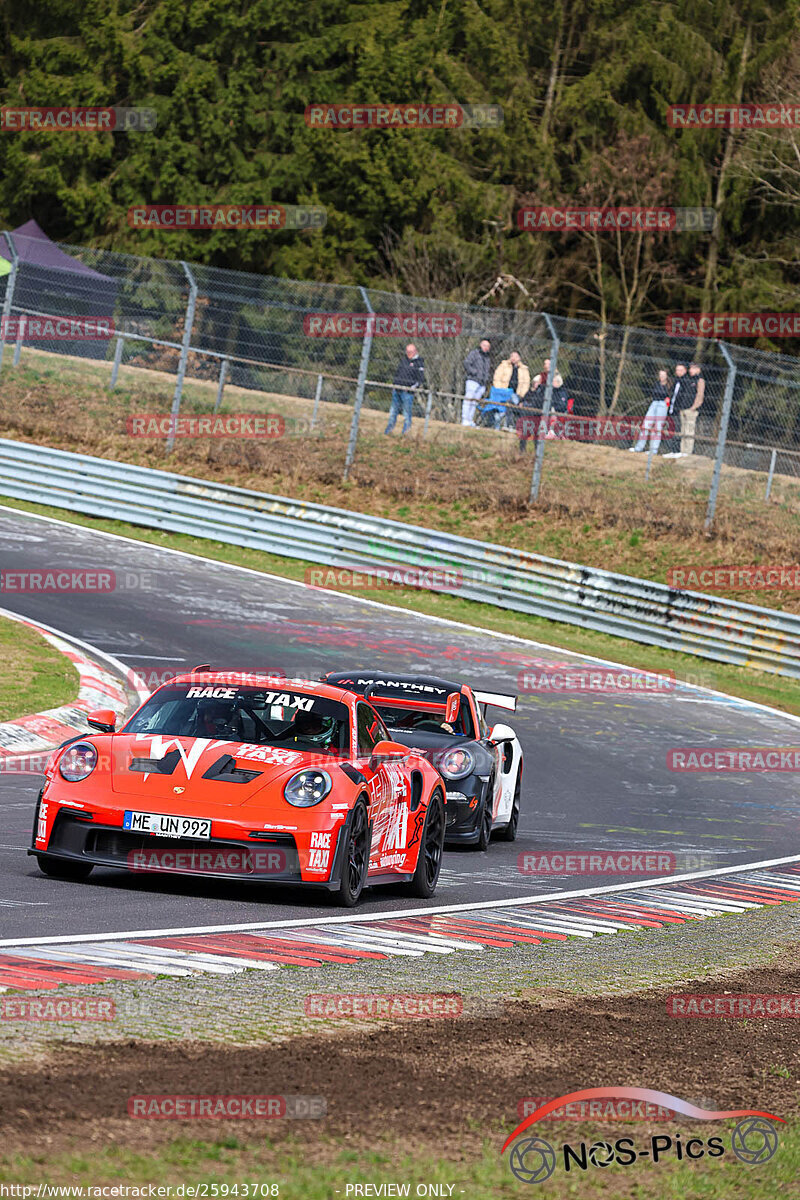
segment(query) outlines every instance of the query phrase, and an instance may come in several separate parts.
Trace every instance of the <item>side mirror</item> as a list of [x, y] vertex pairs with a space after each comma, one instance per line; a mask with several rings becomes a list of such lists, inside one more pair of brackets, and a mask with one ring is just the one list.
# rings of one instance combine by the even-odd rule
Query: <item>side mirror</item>
[[515, 735], [513, 730], [507, 725], [500, 723], [494, 726], [489, 732], [489, 740], [496, 745], [515, 740]]
[[108, 709], [104, 710], [97, 710], [87, 713], [87, 722], [90, 727], [104, 733], [112, 733], [115, 731], [117, 715], [113, 710]]
[[377, 743], [373, 749], [370, 759], [369, 768], [374, 771], [381, 762], [399, 761], [407, 757], [410, 752], [405, 746], [386, 740], [382, 740]]

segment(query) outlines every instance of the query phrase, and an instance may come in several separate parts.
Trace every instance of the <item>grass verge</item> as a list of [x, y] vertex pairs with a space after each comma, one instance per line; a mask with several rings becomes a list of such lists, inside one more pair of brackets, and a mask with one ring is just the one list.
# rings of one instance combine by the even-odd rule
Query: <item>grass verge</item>
[[[422, 590], [395, 587], [358, 593], [363, 597], [422, 614], [452, 620], [557, 647], [578, 655], [589, 655], [628, 665], [640, 670], [674, 672], [677, 678], [690, 684], [708, 687], [800, 716], [800, 693], [795, 682], [767, 674], [644, 645], [526, 614], [515, 613], [465, 599]], [[56, 508], [3, 498], [0, 504], [135, 539], [147, 543], [301, 581], [314, 564], [186, 535], [141, 528], [122, 522], [73, 514]]]
[[[308, 1139], [300, 1134], [274, 1147], [267, 1128], [259, 1142], [232, 1133], [205, 1141], [184, 1134], [157, 1149], [136, 1152], [119, 1145], [63, 1151], [55, 1156], [1, 1158], [4, 1182], [31, 1185], [45, 1177], [49, 1183], [94, 1186], [125, 1184], [187, 1185], [205, 1185], [205, 1197], [279, 1197], [283, 1200], [332, 1200], [336, 1197], [395, 1195], [480, 1198], [518, 1196], [526, 1184], [517, 1181], [509, 1166], [510, 1149], [501, 1157], [499, 1150], [512, 1128], [464, 1132], [461, 1153], [454, 1144], [445, 1158], [389, 1141], [356, 1145], [342, 1139]], [[556, 1168], [547, 1182], [547, 1195], [562, 1200], [579, 1195], [584, 1200], [720, 1200], [774, 1200], [777, 1195], [797, 1196], [793, 1189], [800, 1176], [800, 1130], [788, 1124], [779, 1126], [779, 1145], [772, 1160], [760, 1165], [746, 1165], [732, 1153], [731, 1138], [735, 1120], [675, 1125], [674, 1121], [645, 1125], [639, 1122], [539, 1123], [526, 1134], [546, 1139], [556, 1152]], [[592, 1166], [587, 1154], [593, 1143], [630, 1137], [637, 1151], [651, 1150], [651, 1138], [667, 1136], [672, 1143], [655, 1164], [650, 1156], [629, 1165]], [[710, 1137], [718, 1137], [725, 1149], [720, 1157], [677, 1160], [677, 1144], [683, 1149], [694, 1137], [706, 1148]], [[580, 1155], [582, 1142], [588, 1168], [564, 1169], [564, 1143]], [[530, 1154], [524, 1164], [533, 1168], [540, 1159]], [[394, 1185], [394, 1190], [377, 1191], [380, 1185]]]
[[72, 663], [36, 632], [23, 624], [0, 617], [0, 721], [8, 721], [17, 717], [50, 709], [68, 703], [77, 697], [79, 688], [79, 675]]

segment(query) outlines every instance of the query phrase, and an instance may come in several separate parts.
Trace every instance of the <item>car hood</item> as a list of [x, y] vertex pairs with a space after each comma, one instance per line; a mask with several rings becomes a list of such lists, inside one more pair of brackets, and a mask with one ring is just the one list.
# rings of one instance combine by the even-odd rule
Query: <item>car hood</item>
[[426, 757], [430, 757], [432, 752], [461, 747], [473, 746], [477, 743], [474, 738], [466, 736], [458, 736], [444, 732], [404, 730], [390, 728], [389, 732], [392, 740], [404, 746], [411, 748], [419, 749]]
[[391, 739], [400, 744], [414, 749], [437, 768], [437, 758], [443, 751], [459, 748], [467, 748], [472, 751], [475, 759], [475, 773], [482, 776], [492, 769], [494, 760], [491, 751], [480, 740], [467, 736], [450, 735], [444, 732], [398, 730], [389, 728]]
[[304, 767], [318, 764], [318, 757], [298, 751], [203, 738], [142, 734], [119, 734], [109, 737], [111, 786], [115, 793], [150, 799], [165, 797], [239, 806], [246, 804], [266, 789], [279, 790], [293, 774]]

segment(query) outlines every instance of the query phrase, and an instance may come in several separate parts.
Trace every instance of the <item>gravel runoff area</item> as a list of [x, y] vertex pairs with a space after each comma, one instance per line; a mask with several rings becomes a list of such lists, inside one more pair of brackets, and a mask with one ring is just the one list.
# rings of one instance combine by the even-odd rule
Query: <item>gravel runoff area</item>
[[51, 1022], [1, 1021], [0, 1066], [46, 1057], [49, 1046], [127, 1040], [186, 1040], [244, 1045], [291, 1038], [300, 1033], [334, 1034], [381, 1025], [371, 1019], [322, 1019], [305, 1016], [304, 1000], [310, 994], [457, 992], [463, 999], [462, 1019], [496, 1015], [516, 1001], [554, 998], [642, 995], [703, 983], [703, 989], [714, 990], [709, 981], [721, 981], [746, 969], [769, 967], [777, 960], [791, 961], [791, 944], [800, 942], [800, 904], [790, 902], [652, 931], [628, 931], [505, 949], [478, 949], [344, 965], [254, 970], [227, 976], [213, 975], [63, 986], [56, 991], [7, 993], [27, 997], [95, 996], [113, 1000], [116, 1012], [112, 1021]]
[[[273, 1169], [297, 1173], [292, 1154], [325, 1177], [326, 1161], [391, 1162], [408, 1150], [408, 1131], [413, 1128], [415, 1160], [450, 1164], [451, 1173], [490, 1162], [500, 1178], [498, 1148], [518, 1122], [523, 1097], [557, 1097], [582, 1088], [621, 1086], [655, 1089], [708, 1109], [759, 1109], [795, 1122], [799, 1111], [800, 1021], [776, 1019], [675, 1019], [666, 1012], [670, 992], [800, 993], [800, 903], [787, 903], [663, 930], [612, 934], [557, 944], [380, 961], [354, 966], [303, 968], [65, 988], [42, 996], [91, 995], [114, 999], [117, 1017], [108, 1023], [18, 1025], [3, 1021], [0, 1103], [3, 1119], [2, 1167], [24, 1182], [53, 1168], [60, 1178], [116, 1182], [159, 1162], [157, 1180], [186, 1177], [183, 1155], [201, 1153], [204, 1138], [213, 1140], [209, 1155], [237, 1146], [238, 1161], [255, 1163], [268, 1145]], [[260, 1122], [222, 1120], [213, 1122], [130, 1120], [131, 1096], [149, 1096], [257, 1095], [319, 1097], [327, 1109], [321, 1122], [272, 1121], [267, 1145]], [[315, 1020], [304, 1015], [303, 1002], [308, 993], [431, 992], [461, 993], [464, 1013], [451, 1019]], [[502, 1189], [471, 1190], [469, 1195], [518, 1194], [503, 1162]], [[666, 1194], [667, 1173], [645, 1172], [641, 1177]], [[793, 1144], [786, 1143], [781, 1180], [791, 1178]], [[639, 1136], [664, 1130], [646, 1119], [639, 1120]], [[732, 1200], [752, 1193], [729, 1189]], [[563, 1140], [577, 1136], [574, 1122]], [[312, 1195], [330, 1195], [322, 1184]], [[771, 1200], [777, 1189], [757, 1194]]]

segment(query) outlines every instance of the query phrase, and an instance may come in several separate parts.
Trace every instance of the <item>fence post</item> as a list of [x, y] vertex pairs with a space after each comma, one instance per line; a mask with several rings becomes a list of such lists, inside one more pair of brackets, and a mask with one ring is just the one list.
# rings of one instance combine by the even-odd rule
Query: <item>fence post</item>
[[551, 335], [550, 368], [546, 385], [543, 411], [540, 421], [539, 429], [545, 430], [541, 437], [537, 436], [536, 440], [535, 457], [529, 502], [534, 503], [538, 498], [540, 486], [544, 451], [545, 435], [549, 427], [549, 419], [552, 402], [553, 379], [557, 371], [557, 360], [560, 341], [550, 317], [547, 313], [542, 313]]
[[[373, 323], [368, 320], [363, 342], [354, 407], [343, 475], [343, 481], [347, 481], [350, 468], [354, 459], [359, 428], [360, 413], [363, 402], [369, 361], [373, 336]], [[375, 314], [365, 289], [362, 285], [359, 290], [369, 315]]]
[[772, 485], [776, 462], [777, 448], [772, 448], [771, 458], [765, 495], [765, 501], [769, 500]]
[[108, 390], [113, 391], [117, 383], [122, 356], [124, 343], [124, 338], [118, 334], [116, 342], [111, 378], [108, 386]]
[[715, 514], [721, 470], [723, 460], [733, 396], [734, 385], [737, 369], [724, 342], [720, 341], [719, 346], [725, 358], [729, 368], [726, 383], [718, 435], [715, 460], [709, 496], [707, 512], [704, 528], [707, 533], [711, 529]]
[[314, 402], [310, 424], [310, 431], [315, 428], [321, 396], [323, 383], [323, 375], [318, 373]]
[[12, 259], [12, 267], [7, 279], [6, 289], [2, 313], [2, 322], [0, 326], [0, 367], [2, 366], [3, 354], [6, 330], [11, 312], [19, 261], [12, 235], [4, 231], [4, 236], [9, 248]]
[[25, 332], [27, 320], [26, 315], [21, 315], [19, 319], [15, 344], [13, 363], [15, 367], [19, 364], [21, 351], [21, 347]]
[[429, 389], [426, 407], [423, 431], [423, 437], [427, 437], [429, 422], [433, 400], [433, 393], [431, 389]]
[[193, 324], [197, 293], [197, 287], [194, 277], [187, 264], [183, 260], [181, 264], [189, 284], [189, 297], [187, 306], [181, 352], [171, 413], [170, 429], [166, 444], [166, 455], [170, 454], [174, 447], [177, 417], [179, 413]]
[[219, 412], [221, 405], [229, 367], [229, 360], [224, 358], [221, 365], [219, 377], [218, 388], [214, 411], [215, 415]]
[[649, 479], [651, 470], [652, 460], [654, 456], [654, 452], [652, 443], [652, 439], [650, 439], [645, 478], [645, 482], [649, 482]]

